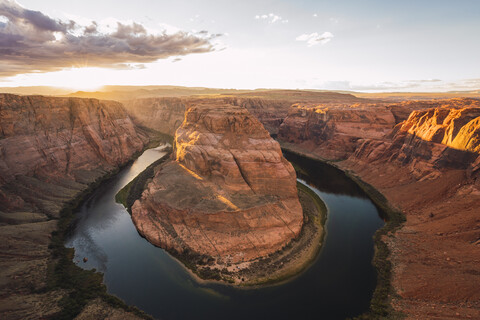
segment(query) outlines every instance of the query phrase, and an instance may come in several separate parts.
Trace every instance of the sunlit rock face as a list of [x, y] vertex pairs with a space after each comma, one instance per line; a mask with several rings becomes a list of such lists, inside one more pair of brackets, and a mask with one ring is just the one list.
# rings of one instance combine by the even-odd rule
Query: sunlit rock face
[[93, 99], [63, 98], [36, 96], [21, 96], [6, 94], [0, 94], [0, 176], [0, 211], [35, 210], [55, 214], [62, 205], [64, 199], [68, 199], [81, 190], [89, 183], [130, 160], [134, 153], [141, 151], [148, 139], [139, 132], [120, 103]]
[[284, 159], [279, 144], [272, 139], [259, 121], [244, 108], [228, 105], [209, 105], [197, 105], [187, 110], [184, 122], [175, 133], [174, 160], [158, 168], [153, 181], [149, 183], [142, 196], [132, 207], [132, 218], [137, 228], [150, 242], [173, 251], [182, 252], [188, 251], [213, 257], [220, 261], [238, 262], [247, 261], [267, 255], [280, 249], [299, 234], [304, 220], [296, 189], [296, 174], [290, 163]]
[[391, 134], [382, 141], [368, 139], [364, 140], [353, 156], [354, 159], [371, 162], [383, 159], [390, 161], [395, 161], [403, 165], [410, 165], [417, 178], [443, 168], [478, 170], [479, 165], [480, 143], [480, 101], [471, 99], [454, 99], [437, 102], [436, 107], [422, 110], [413, 111], [407, 119], [397, 125]]

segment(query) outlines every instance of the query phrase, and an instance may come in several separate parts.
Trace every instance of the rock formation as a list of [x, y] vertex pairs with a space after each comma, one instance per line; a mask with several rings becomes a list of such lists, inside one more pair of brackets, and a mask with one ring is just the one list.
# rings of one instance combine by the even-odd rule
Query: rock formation
[[[279, 138], [287, 147], [311, 156], [345, 161], [335, 162], [336, 166], [355, 174], [381, 191], [393, 205], [403, 211], [407, 220], [402, 228], [384, 239], [390, 248], [393, 267], [393, 282], [394, 292], [401, 297], [392, 299], [394, 309], [406, 313], [408, 319], [430, 318], [480, 318], [480, 293], [477, 285], [480, 281], [479, 262], [480, 230], [478, 211], [480, 204], [480, 99], [449, 99], [449, 100], [409, 101], [391, 104], [373, 105], [363, 114], [352, 108], [335, 108], [336, 116], [327, 116], [329, 112], [321, 113], [325, 108], [309, 108], [294, 106], [280, 128]], [[341, 153], [331, 152], [340, 149]]]
[[480, 101], [464, 99], [464, 107], [458, 106], [460, 99], [455, 99], [452, 105], [439, 103], [435, 108], [413, 111], [407, 119], [396, 126], [391, 135], [387, 136], [383, 139], [361, 139], [361, 143], [352, 158], [369, 163], [379, 160], [395, 161], [400, 165], [409, 165], [413, 174], [420, 179], [430, 174], [431, 177], [440, 175], [439, 170], [446, 168], [455, 169], [469, 169], [469, 173], [474, 172], [479, 169], [480, 160], [476, 161], [480, 152]]
[[244, 108], [212, 103], [192, 107], [186, 112], [185, 120], [175, 133], [174, 160], [160, 167], [140, 199], [135, 202], [132, 208], [132, 218], [137, 228], [150, 242], [174, 252], [182, 253], [189, 252], [214, 258], [218, 263], [250, 261], [277, 251], [299, 235], [303, 221], [302, 210], [297, 196], [295, 171], [289, 162], [284, 159], [279, 144], [272, 139], [259, 121]]
[[183, 121], [186, 108], [186, 103], [185, 99], [170, 97], [164, 98], [147, 98], [128, 101], [124, 104], [129, 114], [137, 124], [174, 136], [176, 130], [181, 124]]
[[120, 103], [109, 101], [99, 101], [95, 99], [61, 98], [0, 94], [0, 265], [2, 270], [0, 278], [0, 314], [2, 319], [19, 319], [48, 318], [60, 310], [58, 302], [67, 292], [60, 290], [45, 290], [48, 266], [55, 266], [49, 247], [52, 231], [56, 230], [60, 209], [92, 182], [129, 161], [135, 153], [141, 151], [148, 139], [132, 122]]
[[294, 144], [298, 147], [318, 155], [323, 158], [333, 160], [346, 159], [357, 149], [357, 141], [362, 138], [379, 139], [391, 132], [396, 120], [391, 112], [385, 105], [359, 104], [348, 105], [335, 103], [332, 104], [308, 105], [298, 104], [292, 105], [286, 118], [280, 127], [278, 137], [280, 141]]
[[135, 127], [120, 103], [108, 101], [99, 101], [94, 99], [56, 98], [37, 96], [18, 96], [5, 94], [0, 96], [0, 149], [2, 153], [0, 160], [0, 210], [4, 211], [37, 210], [53, 215], [62, 207], [62, 199], [67, 199], [84, 188], [86, 183], [91, 182], [131, 159], [133, 154], [140, 151], [148, 139], [137, 132]]
[[283, 100], [275, 100], [252, 98], [239, 98], [235, 97], [215, 98], [196, 98], [192, 97], [184, 98], [171, 98], [151, 98], [139, 99], [125, 102], [125, 106], [132, 118], [139, 124], [173, 136], [176, 130], [182, 124], [185, 114], [185, 110], [192, 106], [199, 104], [211, 103], [215, 104], [222, 103], [243, 107], [249, 110], [251, 114], [258, 118], [260, 121], [270, 133], [277, 133], [280, 125], [287, 114], [291, 102]]

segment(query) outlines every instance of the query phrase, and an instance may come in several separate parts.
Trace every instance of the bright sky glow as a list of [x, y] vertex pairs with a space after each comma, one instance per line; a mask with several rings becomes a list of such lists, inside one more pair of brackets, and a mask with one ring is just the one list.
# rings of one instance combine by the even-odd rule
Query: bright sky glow
[[[98, 29], [110, 33], [115, 32], [116, 22], [141, 24], [148, 33], [157, 34], [166, 29], [170, 35], [181, 30], [193, 34], [223, 35], [207, 40], [214, 45], [214, 51], [181, 55], [176, 54], [153, 61], [130, 61], [121, 67], [109, 68], [103, 60], [93, 66], [86, 61], [52, 72], [33, 72], [0, 77], [0, 86], [22, 86], [45, 85], [67, 87], [83, 90], [92, 90], [103, 85], [176, 85], [224, 88], [291, 88], [368, 91], [439, 91], [480, 89], [480, 0], [395, 1], [374, 0], [358, 1], [277, 1], [229, 1], [219, 0], [195, 1], [177, 0], [96, 1], [17, 0], [18, 4], [27, 9], [38, 11], [53, 19], [67, 22], [71, 20], [86, 27], [93, 21], [98, 22]], [[8, 21], [0, 10], [0, 29]], [[53, 41], [62, 42], [63, 33], [55, 33]]]

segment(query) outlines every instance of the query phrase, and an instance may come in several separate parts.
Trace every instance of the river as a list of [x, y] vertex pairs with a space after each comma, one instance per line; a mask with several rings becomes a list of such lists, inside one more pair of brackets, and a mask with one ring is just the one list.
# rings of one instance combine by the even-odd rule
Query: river
[[[299, 181], [309, 186], [325, 203], [328, 209], [326, 228], [327, 232], [321, 252], [310, 267], [292, 280], [279, 285], [253, 289], [243, 289], [220, 284], [204, 284], [196, 282], [180, 263], [163, 250], [152, 245], [139, 235], [124, 207], [113, 200], [116, 193], [150, 164], [166, 154], [151, 148], [144, 152], [139, 158], [113, 178], [102, 185], [79, 206], [72, 231], [67, 239], [66, 246], [75, 248], [75, 263], [85, 269], [95, 269], [104, 273], [104, 279], [108, 292], [117, 296], [127, 303], [138, 307], [158, 319], [324, 319], [342, 319], [358, 315], [367, 310], [376, 284], [376, 272], [371, 263], [374, 250], [373, 235], [384, 223], [377, 208], [356, 184], [335, 168], [297, 156], [287, 154], [287, 159], [296, 163], [308, 174], [298, 174]], [[84, 257], [88, 258], [88, 262], [83, 262]]]

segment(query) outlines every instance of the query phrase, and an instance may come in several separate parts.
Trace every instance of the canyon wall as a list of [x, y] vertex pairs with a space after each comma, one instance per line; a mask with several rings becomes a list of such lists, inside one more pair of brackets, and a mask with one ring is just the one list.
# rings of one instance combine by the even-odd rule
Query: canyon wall
[[62, 206], [64, 201], [82, 189], [89, 183], [130, 160], [133, 154], [140, 151], [148, 140], [146, 136], [139, 133], [120, 103], [109, 101], [99, 101], [94, 99], [56, 98], [37, 96], [0, 95], [0, 151], [2, 155], [0, 159], [0, 211], [37, 210], [54, 216]]
[[2, 270], [0, 278], [0, 314], [2, 319], [30, 319], [48, 317], [59, 311], [58, 301], [67, 293], [56, 290], [43, 290], [46, 285], [48, 266], [53, 267], [54, 263], [49, 247], [52, 231], [56, 230], [60, 209], [92, 182], [129, 161], [134, 154], [142, 150], [148, 139], [133, 123], [120, 103], [93, 99], [61, 98], [0, 94], [0, 266]]
[[313, 157], [336, 160], [335, 165], [366, 181], [382, 192], [392, 204], [404, 213], [407, 219], [402, 228], [384, 238], [390, 249], [393, 268], [392, 285], [397, 296], [391, 296], [393, 308], [406, 314], [408, 319], [431, 318], [480, 318], [479, 270], [480, 226], [479, 214], [480, 200], [480, 125], [480, 99], [450, 99], [446, 100], [418, 101], [371, 105], [362, 110], [340, 107], [332, 108], [294, 106], [280, 128], [278, 137], [283, 146]]
[[451, 105], [439, 103], [437, 107], [413, 111], [407, 119], [396, 126], [390, 134], [381, 139], [362, 138], [352, 157], [352, 161], [371, 163], [377, 161], [394, 162], [399, 165], [409, 165], [412, 173], [416, 178], [420, 179], [428, 175], [439, 175], [441, 169], [454, 169], [467, 170], [468, 176], [479, 170], [480, 138], [480, 105], [479, 101], [465, 99], [463, 105], [457, 105], [460, 100], [454, 100]]
[[279, 127], [287, 115], [289, 108], [292, 103], [288, 100], [260, 99], [262, 98], [242, 98], [232, 97], [222, 99], [224, 103], [245, 108], [260, 121], [268, 132], [272, 134], [277, 134]]
[[331, 92], [315, 92], [291, 90], [270, 90], [268, 91], [260, 91], [246, 94], [228, 95], [213, 95], [173, 97], [146, 98], [133, 100], [125, 102], [125, 107], [136, 123], [141, 125], [173, 136], [176, 130], [181, 124], [184, 118], [185, 110], [193, 106], [200, 104], [228, 104], [245, 108], [262, 123], [266, 130], [274, 135], [277, 134], [280, 126], [290, 110], [290, 106], [294, 103], [300, 103], [351, 104], [370, 101], [366, 99], [361, 99], [349, 94], [343, 94]]
[[129, 114], [136, 123], [141, 125], [173, 136], [176, 130], [181, 124], [183, 122], [187, 101], [184, 99], [173, 97], [167, 97], [163, 98], [149, 98], [126, 101], [124, 105]]
[[183, 253], [188, 252], [211, 257], [218, 263], [238, 263], [263, 257], [280, 249], [299, 235], [303, 221], [303, 215], [296, 189], [296, 174], [290, 163], [284, 159], [279, 144], [272, 139], [261, 123], [244, 108], [216, 103], [192, 106], [186, 113], [185, 120], [175, 134], [174, 160], [159, 167], [153, 180], [132, 207], [132, 218], [137, 228], [150, 242], [174, 252]]
[[291, 104], [289, 101], [252, 98], [241, 98], [233, 97], [217, 98], [213, 97], [209, 98], [197, 98], [193, 97], [177, 98], [151, 98], [139, 99], [125, 102], [125, 107], [136, 123], [141, 125], [173, 136], [176, 130], [182, 123], [184, 119], [186, 109], [195, 105], [210, 102], [214, 104], [223, 103], [243, 107], [249, 110], [249, 112], [258, 118], [269, 132], [274, 133], [278, 133], [278, 128], [285, 117]]
[[395, 124], [395, 118], [392, 113], [385, 105], [361, 104], [346, 105], [342, 104], [329, 104], [313, 105], [293, 104], [290, 109], [287, 116], [279, 128], [278, 139], [283, 142], [293, 144], [297, 147], [313, 153], [325, 159], [332, 160], [343, 160], [347, 158], [356, 150], [359, 139], [364, 138], [380, 139], [391, 132]]

